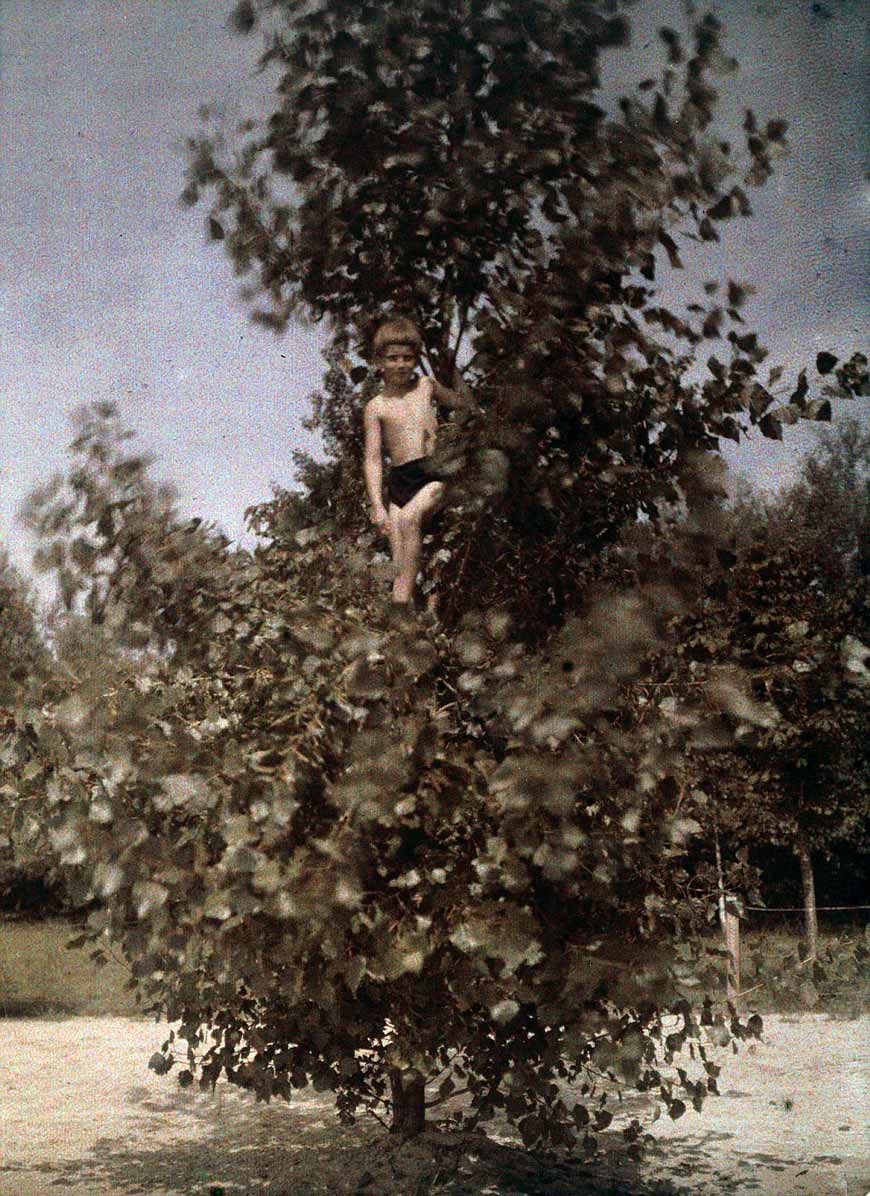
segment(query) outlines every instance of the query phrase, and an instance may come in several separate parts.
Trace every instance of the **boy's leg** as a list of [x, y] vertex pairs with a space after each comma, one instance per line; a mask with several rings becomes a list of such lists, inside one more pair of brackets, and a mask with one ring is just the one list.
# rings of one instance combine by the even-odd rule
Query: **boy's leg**
[[394, 503], [390, 503], [388, 510], [387, 534], [390, 546], [392, 559], [394, 563], [398, 565], [401, 552], [401, 535], [398, 524], [398, 517], [400, 509]]
[[396, 600], [396, 585], [402, 565], [402, 535], [399, 525], [399, 513], [401, 509], [392, 502], [388, 509], [389, 520], [387, 529], [393, 563], [396, 569], [396, 574], [394, 578], [392, 587], [393, 599]]
[[391, 524], [395, 523], [398, 536], [399, 552], [396, 561], [399, 571], [393, 585], [393, 600], [402, 603], [410, 603], [420, 562], [422, 542], [422, 526], [426, 519], [443, 502], [444, 484], [436, 481], [427, 484], [403, 507], [396, 510], [395, 520], [391, 519]]

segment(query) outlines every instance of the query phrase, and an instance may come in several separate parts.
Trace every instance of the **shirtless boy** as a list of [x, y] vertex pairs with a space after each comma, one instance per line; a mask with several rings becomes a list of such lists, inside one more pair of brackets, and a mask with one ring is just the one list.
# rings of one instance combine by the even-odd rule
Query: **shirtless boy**
[[[397, 574], [392, 587], [393, 602], [406, 605], [411, 603], [420, 560], [423, 524], [443, 501], [444, 483], [427, 471], [427, 459], [434, 449], [437, 426], [435, 404], [457, 407], [473, 405], [469, 394], [452, 391], [431, 378], [416, 376], [423, 342], [419, 330], [410, 319], [397, 319], [381, 324], [374, 336], [374, 358], [383, 379], [382, 391], [366, 405], [364, 416], [365, 442], [364, 472], [367, 490], [371, 502], [373, 522], [388, 535]], [[383, 500], [383, 449], [389, 454], [391, 465], [386, 486], [387, 503]]]

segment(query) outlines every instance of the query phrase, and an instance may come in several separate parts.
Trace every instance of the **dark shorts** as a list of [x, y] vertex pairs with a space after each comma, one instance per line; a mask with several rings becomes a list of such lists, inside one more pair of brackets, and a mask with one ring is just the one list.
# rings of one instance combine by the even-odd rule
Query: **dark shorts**
[[400, 465], [391, 467], [387, 485], [388, 496], [391, 503], [400, 508], [405, 506], [425, 485], [441, 479], [429, 469], [429, 459], [425, 457], [411, 460]]

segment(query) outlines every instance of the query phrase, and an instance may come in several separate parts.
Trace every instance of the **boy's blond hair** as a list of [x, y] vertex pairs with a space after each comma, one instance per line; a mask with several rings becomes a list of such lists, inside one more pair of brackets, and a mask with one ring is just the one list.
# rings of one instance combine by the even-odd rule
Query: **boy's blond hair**
[[373, 353], [375, 357], [380, 356], [390, 345], [402, 345], [411, 347], [419, 357], [423, 347], [423, 340], [417, 325], [410, 319], [403, 317], [399, 317], [385, 321], [379, 326], [375, 332], [373, 340]]

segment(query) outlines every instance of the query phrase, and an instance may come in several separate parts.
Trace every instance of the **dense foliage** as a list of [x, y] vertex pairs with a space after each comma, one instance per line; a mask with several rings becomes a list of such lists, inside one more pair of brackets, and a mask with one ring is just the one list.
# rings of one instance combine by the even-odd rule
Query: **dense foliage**
[[868, 744], [870, 737], [867, 660], [870, 655], [870, 617], [867, 546], [870, 529], [870, 445], [856, 420], [836, 427], [805, 460], [800, 481], [769, 499], [745, 499], [734, 507], [735, 557], [726, 586], [696, 611], [681, 635], [676, 662], [686, 696], [686, 682], [701, 682], [734, 666], [743, 667], [752, 683], [746, 698], [768, 712], [759, 729], [730, 750], [700, 764], [708, 785], [717, 794], [720, 826], [742, 843], [765, 842], [794, 847], [804, 842], [821, 854], [843, 839], [860, 851], [868, 848]]
[[45, 663], [47, 654], [39, 626], [35, 600], [24, 579], [11, 562], [5, 550], [0, 547], [0, 666], [0, 706], [10, 706], [19, 691]]
[[[386, 1077], [403, 1084], [440, 1073], [443, 1097], [462, 1079], [480, 1117], [505, 1107], [529, 1140], [565, 1141], [570, 1126], [605, 1125], [609, 1117], [580, 1105], [570, 1112], [551, 1080], [605, 1064], [661, 1091], [675, 1115], [682, 1107], [663, 1065], [698, 1024], [681, 985], [693, 982], [688, 952], [672, 936], [693, 914], [670, 882], [670, 863], [692, 831], [667, 781], [673, 733], [665, 720], [628, 739], [607, 712], [715, 561], [718, 500], [706, 492], [709, 469], [700, 463], [683, 480], [697, 513], [674, 569], [662, 561], [655, 584], [590, 605], [538, 654], [516, 639], [505, 612], [468, 612], [460, 633], [384, 615], [358, 552], [333, 553], [315, 532], [280, 535], [252, 557], [231, 556], [215, 535], [179, 521], [168, 501], [156, 502], [141, 461], [128, 457], [105, 408], [82, 430], [72, 482], [33, 509], [31, 525], [54, 536], [48, 551], [89, 560], [76, 576], [103, 642], [90, 645], [64, 700], [22, 713], [40, 764], [26, 785], [49, 795], [34, 840], [47, 833], [80, 902], [99, 901], [87, 933], [121, 942], [143, 992], [180, 1025], [207, 1083], [222, 1073], [268, 1097], [308, 1082], [335, 1089], [344, 1115], [385, 1095]], [[687, 1085], [698, 1102], [716, 1076], [713, 1063]], [[216, 559], [207, 587], [189, 588], [209, 553]], [[663, 1010], [682, 1009], [682, 1030], [664, 1033]], [[326, 588], [312, 562], [331, 566]], [[731, 1033], [718, 1014], [714, 1034]]]
[[0, 906], [14, 908], [26, 903], [30, 897], [46, 898], [45, 884], [51, 880], [51, 861], [45, 857], [27, 859], [17, 858], [14, 850], [17, 779], [31, 761], [31, 747], [26, 737], [20, 734], [15, 712], [21, 703], [37, 691], [50, 666], [49, 654], [42, 635], [34, 596], [4, 550], [0, 549]]
[[[718, 241], [720, 225], [752, 215], [747, 188], [764, 182], [785, 143], [785, 124], [745, 116], [745, 155], [714, 126], [715, 74], [731, 69], [713, 16], [700, 20], [688, 51], [673, 30], [662, 30], [665, 70], [610, 116], [598, 105], [599, 56], [606, 47], [627, 40], [627, 22], [598, 1], [482, 4], [473, 0], [377, 4], [268, 0], [243, 6], [242, 28], [262, 19], [267, 37], [263, 66], [276, 83], [271, 115], [261, 124], [251, 121], [235, 141], [205, 135], [191, 142], [188, 201], [211, 195], [210, 234], [227, 249], [257, 318], [278, 329], [292, 316], [327, 318], [335, 335], [326, 390], [315, 405], [314, 426], [322, 431], [336, 467], [326, 476], [310, 462], [307, 472], [328, 481], [329, 509], [363, 519], [359, 461], [361, 402], [375, 384], [365, 365], [370, 327], [388, 308], [408, 311], [423, 328], [426, 366], [448, 386], [459, 364], [487, 414], [473, 452], [457, 455], [447, 443], [444, 467], [461, 487], [443, 524], [433, 577], [445, 618], [458, 618], [470, 587], [479, 606], [510, 605], [529, 636], [557, 626], [582, 600], [601, 552], [640, 511], [651, 517], [676, 495], [672, 484], [686, 453], [715, 449], [720, 436], [738, 439], [743, 417], [780, 436], [782, 419], [829, 417], [828, 400], [809, 396], [804, 379], [780, 408], [757, 371], [766, 351], [741, 321], [746, 289], [736, 281], [710, 286], [684, 315], [662, 308], [654, 282], [664, 263], [680, 269], [679, 239]], [[725, 347], [725, 359], [709, 356], [709, 377], [699, 389], [686, 374], [705, 345]], [[460, 484], [496, 491], [502, 501], [480, 508]], [[848, 395], [857, 377], [841, 366], [835, 387]], [[325, 515], [322, 485], [305, 523]]]
[[688, 656], [699, 633], [710, 662], [738, 664], [751, 672], [755, 699], [768, 703], [776, 713], [769, 726], [721, 758], [713, 788], [727, 793], [719, 821], [745, 842], [759, 840], [823, 854], [844, 840], [859, 852], [868, 850], [870, 710], [867, 663], [870, 658], [870, 596], [867, 549], [870, 526], [870, 442], [856, 421], [839, 428], [806, 461], [802, 480], [767, 502], [737, 507], [738, 551], [725, 600], [701, 614], [684, 649]]
[[[732, 550], [725, 582], [709, 590], [676, 632], [676, 647], [657, 658], [636, 691], [640, 717], [664, 708], [689, 726], [710, 699], [729, 700], [748, 717], [737, 738], [712, 754], [686, 749], [680, 775], [710, 846], [718, 842], [726, 858], [729, 891], [752, 892], [754, 904], [762, 901], [747, 855], [760, 859], [771, 844], [787, 848], [800, 860], [806, 902], [814, 906], [812, 861], [845, 844], [857, 862], [868, 849], [868, 779], [870, 619], [867, 544], [870, 519], [868, 438], [856, 420], [837, 425], [804, 459], [800, 481], [772, 496], [746, 495], [729, 510]], [[815, 912], [808, 908], [808, 934], [814, 939]], [[697, 885], [706, 870], [695, 865], [692, 882]]]

